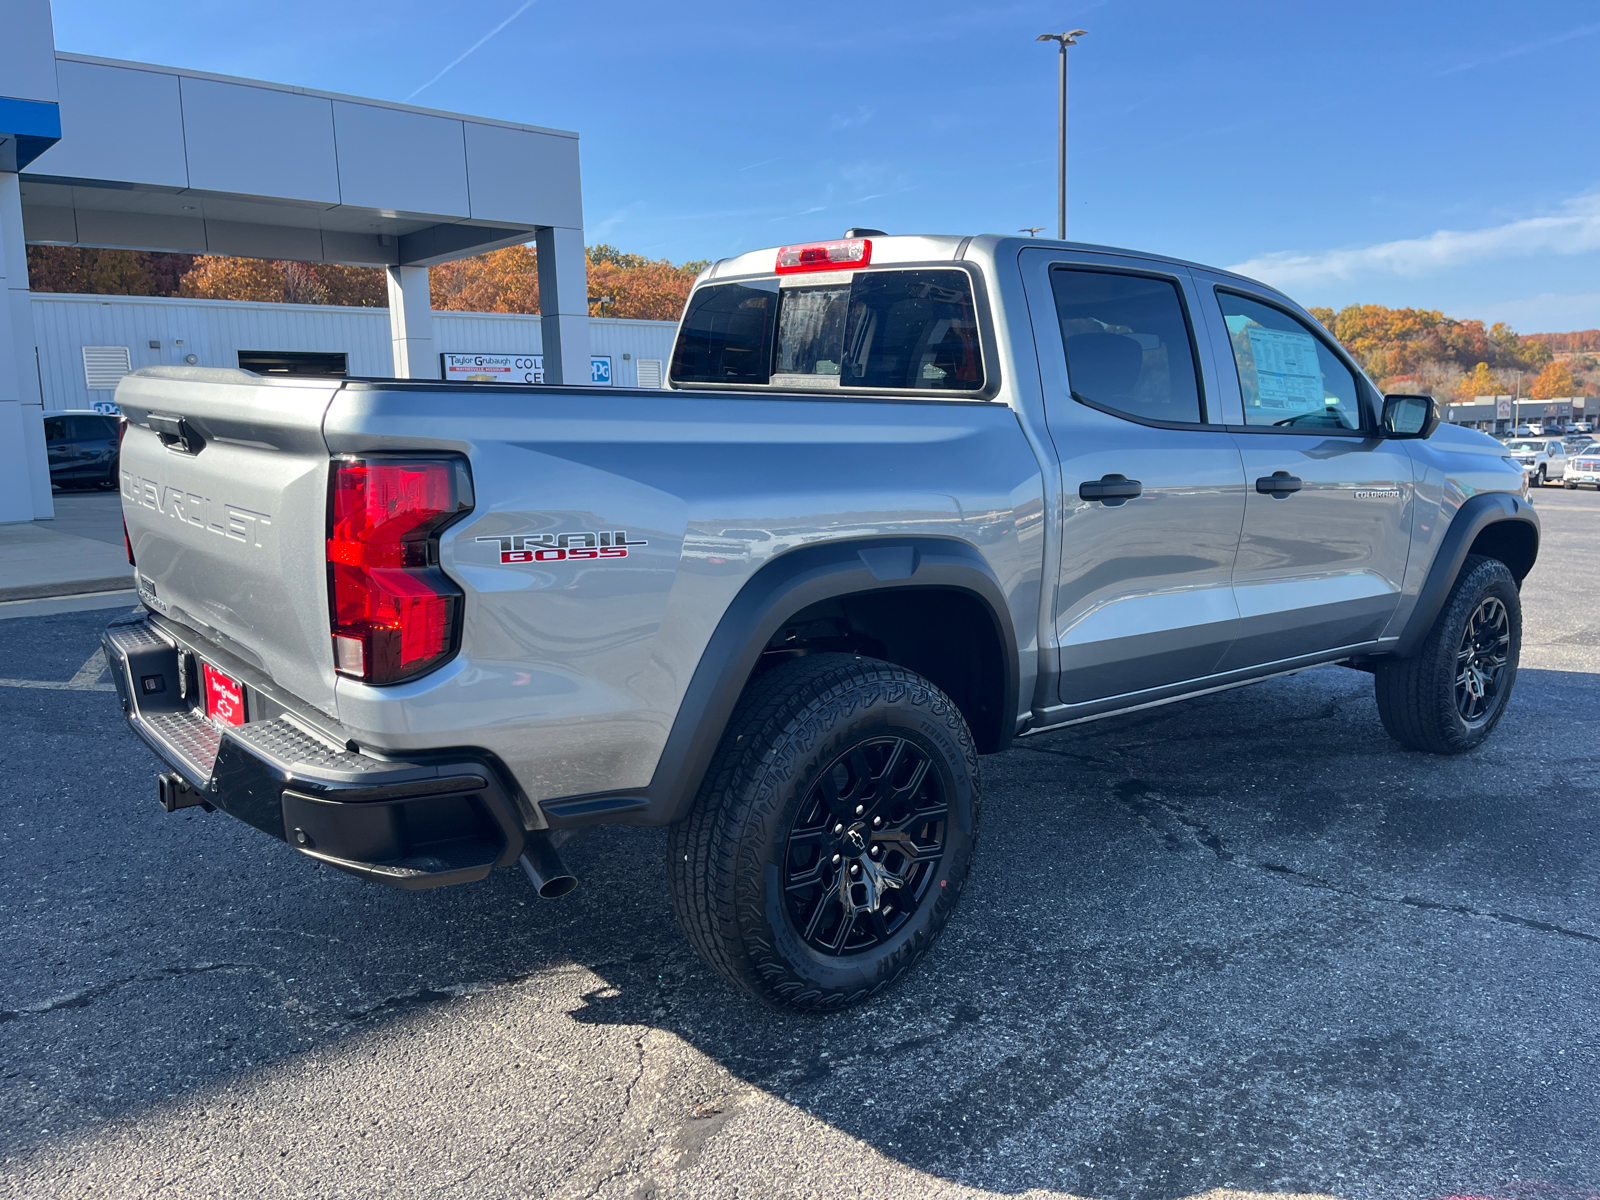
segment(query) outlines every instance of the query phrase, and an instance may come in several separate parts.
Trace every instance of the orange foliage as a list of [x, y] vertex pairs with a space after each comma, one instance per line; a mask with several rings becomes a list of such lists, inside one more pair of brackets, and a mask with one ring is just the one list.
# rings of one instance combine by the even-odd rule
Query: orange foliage
[[1537, 400], [1546, 400], [1562, 397], [1570, 397], [1578, 393], [1578, 386], [1569, 367], [1564, 363], [1552, 362], [1545, 366], [1529, 388], [1528, 394], [1530, 398]]
[[[692, 283], [705, 262], [690, 262], [678, 267], [667, 260], [651, 260], [639, 255], [624, 254], [605, 244], [587, 248], [587, 292], [591, 316], [655, 320], [678, 320]], [[518, 245], [430, 268], [430, 292], [435, 310], [534, 313], [540, 312], [536, 251], [532, 246]]]
[[540, 312], [536, 253], [531, 245], [515, 245], [510, 247], [431, 267], [429, 271], [431, 306], [437, 310], [534, 314]]
[[377, 268], [201, 255], [181, 278], [179, 292], [183, 296], [240, 301], [296, 303], [369, 307], [382, 307], [387, 305], [387, 289], [383, 270]]
[[1503, 381], [1492, 373], [1487, 363], [1479, 361], [1474, 369], [1463, 381], [1458, 394], [1465, 399], [1483, 395], [1502, 395], [1509, 394], [1509, 390]]

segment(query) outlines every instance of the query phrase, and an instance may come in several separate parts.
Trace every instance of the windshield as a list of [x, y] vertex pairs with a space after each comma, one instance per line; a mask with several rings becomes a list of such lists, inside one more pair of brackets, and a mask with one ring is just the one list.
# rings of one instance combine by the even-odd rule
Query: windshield
[[1507, 449], [1513, 452], [1530, 453], [1537, 454], [1544, 449], [1544, 443], [1528, 441], [1513, 441], [1507, 443]]
[[[786, 388], [963, 391], [980, 391], [985, 380], [971, 279], [960, 269], [861, 270], [846, 280], [831, 272], [827, 283], [788, 285], [779, 294], [776, 283], [712, 285], [696, 291], [685, 316], [674, 357], [673, 382], [767, 384]], [[743, 316], [738, 372], [727, 369], [730, 315]]]

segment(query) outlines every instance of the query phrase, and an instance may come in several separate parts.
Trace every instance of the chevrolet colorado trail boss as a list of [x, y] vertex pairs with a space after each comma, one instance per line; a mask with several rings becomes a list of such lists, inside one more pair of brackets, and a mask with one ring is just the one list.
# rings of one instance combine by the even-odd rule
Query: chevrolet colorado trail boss
[[545, 896], [573, 886], [557, 850], [575, 831], [601, 822], [665, 826], [670, 895], [686, 935], [706, 961], [744, 990], [778, 1006], [832, 1008], [868, 997], [912, 967], [948, 921], [969, 872], [981, 810], [979, 761], [1015, 738], [1333, 662], [1372, 673], [1384, 728], [1406, 747], [1448, 755], [1476, 747], [1503, 716], [1518, 669], [1521, 582], [1536, 561], [1540, 530], [1521, 469], [1490, 436], [1440, 423], [1429, 397], [1381, 395], [1312, 317], [1279, 292], [1244, 277], [1154, 255], [1021, 238], [896, 236], [854, 229], [843, 240], [742, 254], [706, 269], [686, 304], [665, 390], [263, 377], [231, 369], [149, 368], [123, 379], [120, 491], [142, 610], [104, 633], [127, 720], [171, 768], [157, 782], [164, 807], [217, 807], [322, 862], [403, 889], [462, 883], [518, 862]]

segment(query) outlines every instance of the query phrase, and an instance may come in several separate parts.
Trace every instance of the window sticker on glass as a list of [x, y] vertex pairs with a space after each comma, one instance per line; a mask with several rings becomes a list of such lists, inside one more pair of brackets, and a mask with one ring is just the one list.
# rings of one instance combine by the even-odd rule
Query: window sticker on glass
[[1246, 330], [1253, 355], [1261, 407], [1296, 412], [1323, 410], [1325, 406], [1324, 388], [1315, 339], [1310, 334], [1263, 328], [1252, 323]]

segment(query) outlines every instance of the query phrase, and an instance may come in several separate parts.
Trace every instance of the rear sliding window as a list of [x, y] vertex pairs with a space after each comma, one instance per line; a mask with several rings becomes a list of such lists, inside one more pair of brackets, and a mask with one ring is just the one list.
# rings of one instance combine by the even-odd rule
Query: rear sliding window
[[983, 388], [985, 380], [970, 276], [957, 269], [864, 270], [843, 281], [836, 275], [814, 285], [740, 284], [711, 285], [697, 292], [685, 316], [673, 360], [672, 381], [683, 384], [704, 383], [768, 384], [787, 388], [901, 390], [973, 392]]

